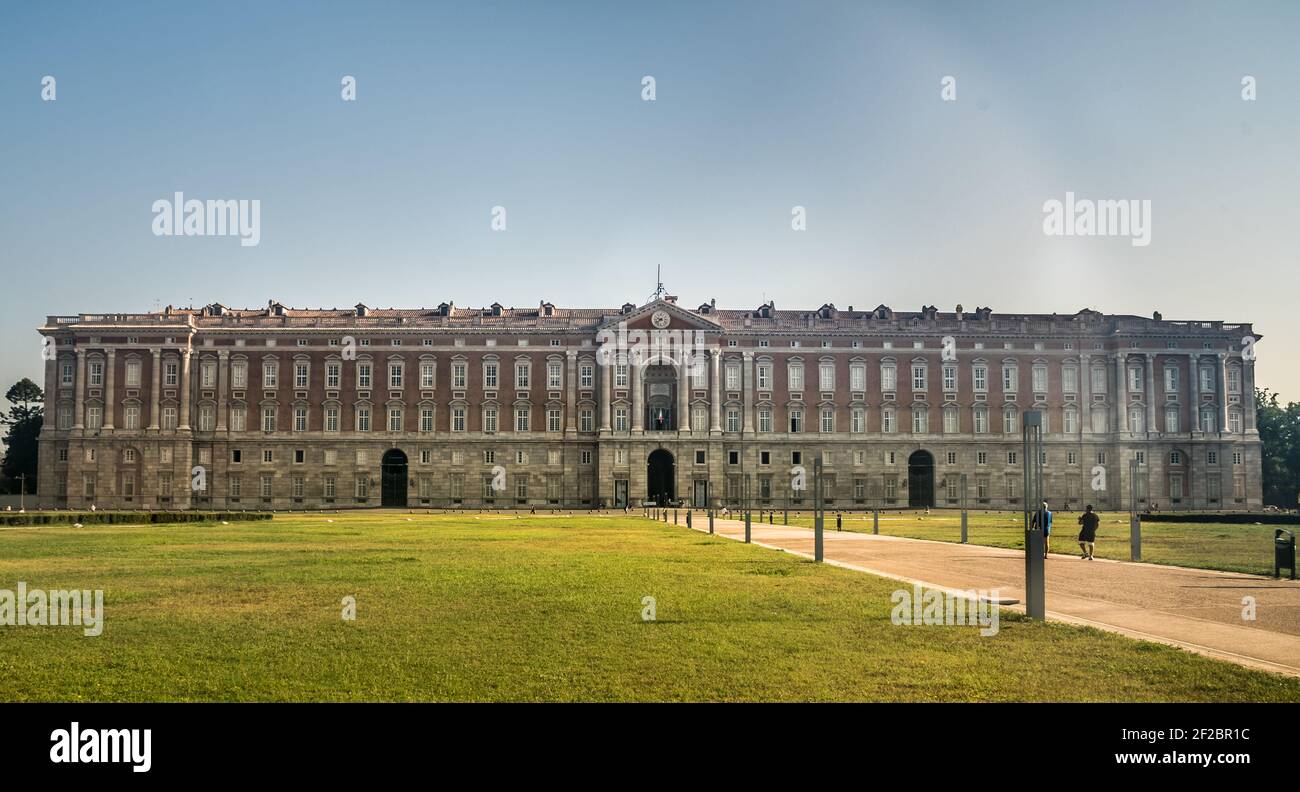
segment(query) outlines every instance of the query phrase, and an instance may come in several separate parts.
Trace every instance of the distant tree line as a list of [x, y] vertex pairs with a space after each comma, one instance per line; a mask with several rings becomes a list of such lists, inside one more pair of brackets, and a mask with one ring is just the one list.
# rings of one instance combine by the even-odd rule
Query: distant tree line
[[1282, 507], [1297, 508], [1297, 497], [1300, 493], [1300, 403], [1290, 402], [1284, 406], [1280, 403], [1278, 395], [1266, 389], [1256, 389], [1257, 425], [1263, 448], [1262, 470], [1264, 503]]

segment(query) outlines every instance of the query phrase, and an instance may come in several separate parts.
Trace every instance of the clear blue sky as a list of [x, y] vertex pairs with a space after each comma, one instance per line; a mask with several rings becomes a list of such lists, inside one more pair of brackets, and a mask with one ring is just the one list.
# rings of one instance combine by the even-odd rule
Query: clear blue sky
[[[148, 309], [167, 304], [264, 305], [271, 297], [296, 307], [486, 304], [603, 306], [646, 299], [660, 264], [669, 290], [693, 306], [714, 296], [725, 307], [749, 307], [774, 297], [779, 307], [975, 305], [1006, 311], [1072, 312], [1080, 308], [1181, 318], [1253, 321], [1262, 334], [1258, 382], [1300, 400], [1297, 213], [1300, 144], [1300, 3], [1278, 3], [720, 3], [221, 3], [7, 4], [0, 10], [0, 322], [0, 385], [41, 373], [37, 327], [46, 314]], [[1069, 190], [1083, 197], [1149, 199], [1153, 206], [1152, 243], [1134, 248], [1126, 239], [1045, 237], [1041, 205]], [[243, 248], [232, 238], [154, 237], [150, 206], [180, 189], [190, 197], [261, 200], [261, 245]], [[358, 101], [342, 102], [339, 81], [347, 73], [358, 78]], [[489, 229], [492, 206], [507, 207], [509, 231]], [[41, 77], [57, 78], [57, 102], [40, 101]], [[657, 102], [641, 101], [641, 76], [657, 78]], [[807, 207], [808, 231], [789, 229], [794, 205]], [[957, 102], [940, 101], [940, 79], [957, 79]], [[1258, 101], [1241, 101], [1241, 77], [1258, 81]]]

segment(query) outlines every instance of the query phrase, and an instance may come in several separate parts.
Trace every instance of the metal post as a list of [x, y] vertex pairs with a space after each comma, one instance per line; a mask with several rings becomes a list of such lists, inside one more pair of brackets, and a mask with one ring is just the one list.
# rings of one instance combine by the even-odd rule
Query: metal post
[[686, 527], [692, 528], [692, 513], [689, 509], [686, 513]]
[[1042, 414], [1038, 411], [1026, 411], [1023, 416], [1022, 431], [1023, 463], [1023, 503], [1025, 538], [1025, 572], [1026, 616], [1041, 620], [1045, 618], [1045, 539], [1039, 518], [1043, 496], [1042, 467]]
[[968, 504], [967, 481], [967, 474], [963, 473], [960, 476], [961, 506], [961, 543], [968, 543]]
[[789, 512], [789, 496], [787, 496], [787, 502], [784, 509], [783, 514], [783, 524], [788, 526], [789, 522], [788, 520]]
[[745, 525], [745, 534], [744, 543], [751, 543], [751, 514], [749, 508], [749, 480], [747, 475], [742, 481], [742, 494]]
[[1138, 502], [1140, 495], [1139, 477], [1140, 467], [1136, 458], [1130, 460], [1130, 560], [1134, 562], [1141, 562], [1141, 526]]
[[714, 512], [711, 508], [708, 512], [708, 518], [709, 534], [714, 534]]
[[678, 510], [674, 508], [673, 513], [673, 524], [676, 525], [678, 524]]
[[875, 505], [873, 512], [873, 534], [878, 535], [879, 533], [879, 519], [880, 509], [878, 501]]
[[824, 509], [821, 474], [823, 461], [820, 453], [814, 460], [814, 550], [815, 561], [821, 563], [824, 559], [824, 545], [823, 541], [824, 521]]

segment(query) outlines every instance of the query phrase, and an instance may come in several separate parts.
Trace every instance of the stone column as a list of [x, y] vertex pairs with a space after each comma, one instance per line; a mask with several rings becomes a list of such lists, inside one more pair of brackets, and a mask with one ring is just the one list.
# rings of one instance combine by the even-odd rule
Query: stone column
[[754, 367], [752, 351], [744, 351], [743, 356], [743, 367], [742, 380], [744, 409], [743, 430], [747, 435], [754, 432], [753, 387]]
[[1254, 360], [1243, 360], [1242, 375], [1243, 398], [1245, 402], [1244, 418], [1245, 424], [1244, 429], [1246, 433], [1257, 434], [1256, 414], [1255, 383], [1254, 369], [1255, 365]]
[[1227, 424], [1226, 420], [1227, 404], [1226, 369], [1226, 353], [1219, 353], [1215, 356], [1217, 360], [1216, 369], [1217, 407], [1218, 419], [1217, 431], [1221, 433], [1226, 431]]
[[86, 353], [84, 348], [76, 348], [77, 366], [75, 378], [74, 425], [74, 430], [84, 430], [84, 422], [86, 379]]
[[219, 359], [218, 370], [218, 399], [215, 431], [223, 432], [227, 431], [227, 393], [229, 378], [229, 352], [225, 350], [218, 350]]
[[1121, 433], [1128, 433], [1127, 405], [1128, 401], [1127, 390], [1126, 354], [1121, 352], [1116, 354], [1115, 362], [1116, 376], [1117, 431]]
[[1146, 380], [1147, 425], [1146, 429], [1149, 434], [1157, 431], [1156, 417], [1157, 413], [1156, 405], [1157, 396], [1155, 382], [1155, 353], [1146, 353], [1145, 358], [1146, 368], [1145, 372]]
[[679, 355], [678, 368], [678, 411], [679, 415], [678, 426], [679, 433], [691, 433], [690, 416], [690, 392], [691, 388], [690, 375], [690, 365], [688, 361], [689, 351], [683, 344]]
[[564, 432], [566, 436], [572, 436], [577, 434], [576, 410], [577, 390], [577, 351], [571, 349], [566, 351], [566, 377], [565, 386], [566, 402], [564, 414], [565, 418]]
[[148, 430], [158, 431], [160, 424], [161, 367], [161, 350], [156, 348], [152, 350], [153, 359], [152, 364], [152, 382], [150, 418]]
[[114, 429], [114, 416], [116, 407], [115, 390], [115, 349], [106, 349], [106, 367], [104, 396], [103, 400], [104, 408], [103, 429], [110, 431]]
[[1191, 427], [1191, 432], [1196, 433], [1201, 432], [1200, 413], [1199, 355], [1195, 353], [1188, 353], [1189, 365], [1189, 396], [1191, 403], [1190, 415]]
[[1079, 378], [1080, 408], [1080, 432], [1082, 436], [1090, 435], [1092, 431], [1091, 426], [1092, 401], [1091, 396], [1091, 376], [1090, 355], [1082, 352], [1080, 356]]
[[632, 391], [632, 433], [641, 434], [644, 428], [644, 397], [641, 376], [640, 356], [635, 349], [629, 353], [628, 359], [630, 383]]
[[187, 432], [190, 428], [190, 413], [191, 373], [191, 351], [188, 345], [181, 352], [180, 375], [181, 380], [179, 422], [178, 430]]
[[722, 430], [721, 421], [721, 404], [723, 399], [721, 388], [721, 349], [712, 349], [709, 353], [711, 372], [710, 409], [710, 433], [716, 435], [721, 434]]
[[[612, 380], [617, 367], [617, 356], [611, 352], [607, 357], [603, 358], [606, 363], [597, 366], [601, 382], [599, 394], [600, 402], [600, 431], [607, 434], [611, 429]], [[603, 359], [598, 351], [598, 362]]]

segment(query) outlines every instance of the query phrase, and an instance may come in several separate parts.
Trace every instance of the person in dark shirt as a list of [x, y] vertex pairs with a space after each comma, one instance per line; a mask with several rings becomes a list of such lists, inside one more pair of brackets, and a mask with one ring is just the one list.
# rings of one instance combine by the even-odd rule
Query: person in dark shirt
[[1096, 532], [1100, 522], [1099, 516], [1093, 510], [1092, 504], [1090, 504], [1085, 507], [1085, 512], [1080, 517], [1078, 521], [1082, 527], [1078, 539], [1082, 552], [1081, 558], [1088, 560], [1093, 560], [1094, 544], [1096, 540]]

